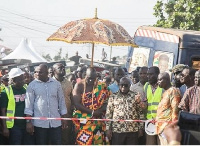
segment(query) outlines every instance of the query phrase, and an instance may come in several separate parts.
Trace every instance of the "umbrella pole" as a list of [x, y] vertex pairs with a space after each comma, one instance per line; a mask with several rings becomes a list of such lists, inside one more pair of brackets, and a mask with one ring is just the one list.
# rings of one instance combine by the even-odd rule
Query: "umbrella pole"
[[94, 55], [94, 43], [92, 43], [92, 54], [91, 63], [91, 67], [93, 67], [93, 63]]

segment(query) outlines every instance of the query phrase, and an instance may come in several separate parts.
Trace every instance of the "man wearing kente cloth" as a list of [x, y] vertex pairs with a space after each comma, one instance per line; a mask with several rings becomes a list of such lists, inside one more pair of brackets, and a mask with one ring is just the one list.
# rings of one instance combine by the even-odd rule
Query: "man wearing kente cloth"
[[[73, 118], [98, 119], [103, 119], [105, 114], [108, 99], [109, 93], [109, 91], [108, 91], [105, 83], [101, 83], [97, 81], [97, 77], [96, 70], [93, 68], [88, 68], [86, 72], [86, 76], [85, 79], [75, 85], [73, 93], [73, 97], [74, 103], [76, 110], [74, 111]], [[90, 145], [103, 144], [101, 145], [109, 144], [108, 139], [106, 136], [105, 129], [106, 131], [105, 123], [104, 121], [80, 120], [74, 120], [76, 135], [76, 144], [81, 145]]]

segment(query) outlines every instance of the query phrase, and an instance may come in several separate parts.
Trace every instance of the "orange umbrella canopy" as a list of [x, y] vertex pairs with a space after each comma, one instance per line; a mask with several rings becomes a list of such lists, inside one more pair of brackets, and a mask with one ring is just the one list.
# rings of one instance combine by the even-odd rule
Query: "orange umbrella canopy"
[[[96, 14], [95, 18], [87, 19], [82, 19], [74, 21], [72, 21], [61, 27], [46, 40], [51, 41], [63, 41], [69, 43], [92, 43], [93, 45], [92, 51], [94, 54], [94, 44], [104, 44], [112, 46], [130, 46], [137, 47], [134, 43], [133, 39], [123, 27], [116, 23], [112, 22], [108, 20], [98, 19]], [[93, 53], [92, 55], [92, 64], [93, 62]]]
[[103, 44], [115, 46], [127, 46], [129, 45], [136, 46], [133, 41], [133, 39], [123, 27], [116, 23], [112, 22], [108, 20], [98, 19], [95, 18], [91, 19], [84, 19], [73, 21], [70, 22], [58, 29], [57, 32], [53, 33], [47, 40], [52, 41], [64, 41], [68, 43], [88, 43]]

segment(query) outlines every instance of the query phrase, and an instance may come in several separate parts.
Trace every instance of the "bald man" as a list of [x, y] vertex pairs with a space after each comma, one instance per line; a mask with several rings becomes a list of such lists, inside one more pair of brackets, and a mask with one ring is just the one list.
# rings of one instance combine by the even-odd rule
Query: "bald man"
[[[158, 77], [158, 83], [159, 87], [164, 89], [165, 90], [161, 98], [161, 100], [158, 106], [156, 120], [156, 133], [158, 134], [160, 141], [161, 145], [166, 145], [168, 144], [166, 140], [162, 137], [163, 131], [168, 124], [173, 121], [178, 120], [178, 107], [180, 100], [181, 96], [180, 91], [178, 88], [172, 86], [170, 82], [170, 77], [168, 73], [164, 72], [165, 73], [160, 73]], [[160, 123], [159, 120], [162, 120]], [[164, 119], [164, 123], [163, 121]]]
[[[85, 79], [75, 85], [73, 92], [73, 99], [75, 107], [76, 108], [74, 112], [74, 118], [89, 118], [102, 119], [104, 114], [106, 110], [107, 102], [109, 96], [109, 92], [106, 87], [105, 83], [101, 82], [98, 82], [97, 78], [97, 74], [95, 69], [90, 67], [91, 68], [87, 68], [86, 73]], [[95, 145], [99, 144], [103, 145], [108, 144], [108, 143], [105, 132], [105, 122], [103, 121], [89, 121], [85, 120], [79, 121], [75, 120], [77, 121], [73, 121], [75, 125], [77, 135], [76, 140], [76, 144], [81, 145]], [[87, 137], [88, 138], [84, 138], [86, 133]]]

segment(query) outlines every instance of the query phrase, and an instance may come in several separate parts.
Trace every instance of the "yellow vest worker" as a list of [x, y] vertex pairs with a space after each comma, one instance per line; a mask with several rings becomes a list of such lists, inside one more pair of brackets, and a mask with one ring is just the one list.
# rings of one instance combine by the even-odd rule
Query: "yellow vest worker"
[[147, 96], [148, 103], [147, 114], [146, 118], [148, 119], [152, 119], [156, 117], [156, 116], [158, 105], [161, 100], [163, 89], [158, 86], [153, 95], [152, 90], [152, 89], [150, 84], [147, 82], [144, 87], [144, 90]]
[[[8, 101], [7, 105], [7, 109], [6, 116], [9, 117], [14, 117], [15, 115], [15, 109], [16, 103], [15, 102], [20, 102], [20, 100], [23, 102], [24, 102], [25, 94], [26, 93], [22, 94], [21, 98], [19, 97], [21, 99], [17, 99], [15, 98], [13, 91], [12, 86], [8, 86], [10, 87], [5, 87], [5, 91], [7, 95]], [[7, 119], [6, 122], [7, 128], [12, 128], [14, 125], [14, 119]], [[21, 89], [23, 93], [24, 91], [25, 93], [25, 90]], [[15, 99], [17, 100], [15, 101], [15, 100]]]
[[[10, 72], [9, 73], [9, 78], [11, 82], [12, 85], [5, 87], [5, 88], [1, 93], [0, 104], [2, 116], [13, 117], [25, 117], [24, 111], [25, 107], [25, 99], [26, 89], [22, 86], [24, 86], [24, 79], [23, 75], [24, 73], [21, 69], [17, 68], [12, 68]], [[34, 137], [26, 132], [26, 120], [24, 119], [2, 119], [2, 135], [9, 138], [9, 145], [34, 145]]]

